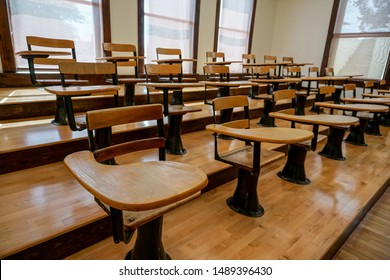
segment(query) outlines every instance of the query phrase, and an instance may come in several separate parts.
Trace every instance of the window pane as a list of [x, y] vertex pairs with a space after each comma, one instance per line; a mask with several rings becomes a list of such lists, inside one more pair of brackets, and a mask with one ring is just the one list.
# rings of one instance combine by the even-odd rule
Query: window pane
[[336, 75], [362, 74], [365, 78], [381, 79], [387, 60], [390, 50], [390, 37], [380, 37], [378, 38], [345, 38], [333, 39], [330, 57], [329, 65], [333, 65]]
[[[221, 5], [218, 38], [218, 51], [225, 52], [225, 57], [229, 60], [241, 60], [243, 54], [248, 52], [249, 44], [250, 29], [253, 10], [253, 0], [221, 0]], [[233, 63], [230, 67], [230, 72], [241, 72], [241, 66]]]
[[[11, 15], [11, 22], [14, 47], [15, 52], [21, 51], [27, 49], [26, 36], [34, 36], [63, 39], [69, 39], [75, 42], [77, 60], [82, 61], [95, 61], [96, 57], [101, 56], [101, 13], [100, 0], [8, 0], [9, 8]], [[27, 61], [17, 56], [16, 59], [16, 64], [18, 68], [27, 68]]]
[[[145, 48], [144, 52], [146, 57], [145, 63], [151, 63], [152, 60], [156, 59], [156, 47], [181, 49], [183, 59], [184, 58], [193, 58], [194, 27], [195, 21], [195, 14], [196, 0], [144, 0], [144, 44]], [[192, 64], [184, 62], [183, 65], [183, 73], [190, 73], [192, 68]]]
[[374, 32], [390, 32], [390, 1], [386, 0], [343, 0], [340, 4], [340, 10], [336, 24], [336, 33], [351, 33]]

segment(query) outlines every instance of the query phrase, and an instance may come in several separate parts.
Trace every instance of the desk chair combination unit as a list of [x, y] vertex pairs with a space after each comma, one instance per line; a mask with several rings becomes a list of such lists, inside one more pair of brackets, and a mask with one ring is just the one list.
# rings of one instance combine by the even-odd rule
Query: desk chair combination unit
[[[16, 54], [27, 60], [29, 69], [30, 79], [33, 85], [37, 87], [56, 85], [62, 84], [58, 70], [58, 65], [62, 62], [76, 62], [76, 54], [74, 41], [65, 39], [48, 38], [33, 36], [26, 36], [27, 46], [28, 50], [24, 51], [18, 52]], [[56, 97], [56, 111], [54, 119], [51, 123], [55, 125], [67, 125], [68, 123], [65, 114], [64, 103], [62, 97]], [[42, 72], [42, 70], [47, 70], [48, 67], [52, 73], [53, 71], [59, 76], [56, 78], [45, 79], [40, 79], [38, 72]], [[86, 81], [79, 80], [77, 76], [73, 76], [73, 78], [66, 81], [67, 85], [84, 84]], [[41, 68], [39, 67], [47, 67], [45, 68]]]
[[[62, 99], [64, 102], [64, 108], [66, 109], [59, 111], [64, 115], [60, 118], [67, 119], [69, 127], [73, 131], [80, 131], [86, 129], [85, 117], [80, 117], [76, 118], [72, 99], [85, 96], [96, 95], [109, 95], [114, 97], [113, 106], [119, 106], [119, 97], [118, 92], [120, 88], [118, 85], [105, 83], [107, 76], [110, 76], [112, 81], [117, 81], [115, 64], [111, 63], [99, 63], [77, 62], [63, 62], [59, 64], [59, 71], [60, 71], [62, 86], [51, 86], [45, 87], [45, 90], [56, 95], [58, 99]], [[97, 77], [101, 76], [96, 85], [85, 85], [67, 86], [66, 80], [69, 75], [75, 75], [80, 76], [84, 75]]]
[[[191, 62], [193, 63], [197, 61], [197, 59], [189, 58], [183, 58], [181, 49], [169, 48], [156, 48], [156, 51], [157, 59], [151, 61], [161, 64], [161, 63], [174, 64], [178, 64], [180, 65], [182, 70], [181, 77], [181, 81], [184, 82], [195, 82], [197, 81], [196, 77], [184, 77], [183, 68], [183, 63], [186, 62]], [[193, 64], [193, 71], [190, 72], [192, 73], [195, 69], [195, 64]]]
[[[163, 92], [163, 110], [164, 116], [168, 117], [168, 131], [165, 146], [167, 153], [171, 154], [182, 155], [186, 153], [186, 151], [183, 146], [181, 138], [181, 127], [183, 115], [193, 112], [201, 111], [201, 107], [189, 106], [185, 106], [183, 102], [182, 92], [183, 88], [190, 87], [199, 87], [199, 83], [185, 83], [181, 82], [181, 74], [182, 72], [180, 64], [145, 64], [146, 83], [139, 83], [138, 85], [146, 87], [149, 95], [149, 90], [153, 89], [162, 90]], [[169, 100], [170, 94], [172, 90], [171, 100]], [[178, 82], [174, 82], [175, 79]]]
[[[105, 109], [87, 112], [87, 123], [90, 151], [80, 151], [67, 156], [65, 160], [66, 166], [83, 187], [94, 196], [95, 200], [107, 213], [111, 219], [114, 242], [127, 244], [137, 230], [137, 237], [133, 249], [126, 255], [125, 259], [142, 260], [165, 260], [171, 258], [164, 248], [162, 240], [163, 214], [179, 206], [200, 195], [200, 191], [208, 184], [207, 175], [200, 168], [184, 163], [166, 161], [164, 143], [164, 131], [162, 105], [157, 104]], [[143, 121], [156, 121], [156, 134], [150, 137], [116, 144], [111, 144], [112, 133], [117, 125], [123, 125]], [[146, 149], [155, 149], [158, 156], [157, 160], [142, 162], [127, 162], [111, 165], [103, 163], [108, 162], [120, 162], [112, 159]]]
[[[139, 78], [139, 60], [143, 59], [146, 57], [137, 55], [137, 49], [135, 45], [129, 44], [106, 43], [103, 43], [103, 48], [104, 56], [96, 59], [114, 63], [116, 67], [116, 71], [117, 81], [113, 81], [113, 84], [120, 84], [124, 85], [124, 106], [130, 106], [135, 105], [135, 85], [140, 82], [145, 82], [145, 78]], [[133, 69], [133, 73], [129, 73], [135, 76], [133, 77], [125, 77], [119, 76], [118, 69], [126, 69]]]
[[[206, 129], [212, 131], [214, 136], [214, 151], [215, 159], [232, 165], [238, 167], [238, 181], [233, 195], [227, 199], [227, 203], [231, 209], [243, 215], [251, 217], [258, 217], [264, 215], [264, 209], [259, 203], [257, 188], [258, 181], [261, 166], [267, 161], [272, 161], [285, 155], [278, 152], [261, 150], [261, 142], [278, 143], [283, 143], [290, 144], [310, 139], [314, 136], [310, 131], [292, 128], [259, 128], [251, 129], [250, 126], [248, 97], [244, 96], [229, 96], [214, 99], [212, 103], [213, 108], [214, 124], [207, 125]], [[221, 123], [217, 119], [217, 112], [236, 109], [234, 108], [242, 108], [244, 113], [243, 118]], [[229, 151], [221, 152], [218, 145], [218, 141], [225, 141], [223, 136], [232, 137], [244, 144], [240, 147]]]

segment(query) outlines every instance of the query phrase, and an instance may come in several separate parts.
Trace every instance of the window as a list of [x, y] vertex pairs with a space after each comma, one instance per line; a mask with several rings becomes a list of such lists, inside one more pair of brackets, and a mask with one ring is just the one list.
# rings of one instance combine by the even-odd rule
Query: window
[[[95, 61], [96, 57], [101, 56], [102, 34], [101, 0], [8, 0], [8, 7], [13, 45], [15, 52], [26, 50], [27, 46], [26, 41], [26, 35], [34, 36], [73, 40], [75, 44], [77, 60], [82, 61]], [[17, 68], [27, 68], [27, 60], [15, 56]]]
[[[146, 57], [145, 63], [151, 63], [156, 57], [156, 47], [181, 49], [183, 58], [196, 58], [196, 48], [198, 24], [198, 11], [200, 3], [199, 0], [142, 0], [138, 3], [143, 8], [143, 12], [141, 22], [142, 28], [140, 34], [141, 38], [141, 42], [140, 46], [143, 46], [143, 53]], [[184, 63], [183, 64], [183, 73], [193, 73], [194, 66], [191, 70], [192, 63]]]
[[[218, 25], [217, 46], [217, 51], [225, 53], [225, 58], [229, 60], [242, 60], [242, 54], [250, 52], [251, 35], [252, 33], [256, 0], [220, 0], [219, 5], [219, 16], [216, 18], [219, 19]], [[230, 67], [230, 72], [241, 72], [241, 66], [233, 63]]]
[[389, 58], [390, 46], [390, 1], [386, 0], [340, 0], [330, 49], [329, 53], [329, 57], [327, 65], [334, 68], [336, 75], [361, 74], [366, 78], [375, 79], [383, 79], [385, 76]]

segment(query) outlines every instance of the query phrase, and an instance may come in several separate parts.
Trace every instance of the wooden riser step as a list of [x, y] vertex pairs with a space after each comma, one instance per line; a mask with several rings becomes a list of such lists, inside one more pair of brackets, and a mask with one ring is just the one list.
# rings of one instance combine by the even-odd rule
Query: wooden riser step
[[[81, 187], [66, 168], [63, 162], [47, 165], [1, 175], [0, 201], [2, 217], [1, 228], [2, 228], [0, 258], [23, 259], [61, 259], [106, 238], [111, 235], [111, 226], [106, 214], [96, 203], [91, 195]], [[214, 160], [214, 146], [212, 133], [205, 130], [183, 135], [183, 140], [187, 142], [187, 154], [183, 156], [167, 155], [167, 160], [184, 162], [198, 166], [208, 174], [209, 184], [203, 192], [206, 192], [234, 179], [237, 175], [237, 170], [226, 164]], [[158, 159], [154, 152], [150, 151], [116, 159], [118, 163], [134, 160], [145, 160]], [[283, 145], [264, 144], [263, 149], [282, 149]], [[267, 165], [285, 155], [275, 151], [273, 161], [269, 155]], [[229, 147], [240, 144], [237, 140], [237, 143], [229, 143]], [[196, 139], [196, 141], [189, 141], [189, 139]], [[270, 155], [270, 151], [264, 154]]]

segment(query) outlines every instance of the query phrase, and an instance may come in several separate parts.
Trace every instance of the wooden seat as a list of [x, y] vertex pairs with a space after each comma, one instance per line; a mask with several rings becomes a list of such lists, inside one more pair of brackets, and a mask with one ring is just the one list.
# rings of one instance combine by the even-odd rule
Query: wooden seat
[[[221, 133], [214, 132], [214, 155], [216, 160], [230, 164], [248, 172], [257, 178], [260, 172], [260, 166], [283, 157], [284, 157], [284, 154], [276, 151], [262, 150], [260, 156], [260, 143], [241, 139], [239, 138], [227, 137]], [[229, 121], [223, 122], [221, 125], [225, 127], [241, 129], [250, 129], [249, 104], [248, 97], [236, 95], [238, 96], [231, 96], [215, 98], [212, 102], [214, 124], [220, 124], [219, 117], [222, 112], [230, 114]], [[220, 151], [218, 143], [221, 141], [231, 141], [234, 139], [241, 143], [226, 151]], [[242, 214], [252, 216], [260, 216], [264, 213], [262, 207], [261, 207], [255, 211], [242, 213]], [[233, 112], [236, 111], [236, 115], [237, 117], [233, 118]], [[237, 115], [237, 110], [241, 110], [238, 117]], [[257, 196], [252, 198], [257, 200]]]
[[[114, 97], [113, 106], [119, 106], [119, 99], [118, 92], [120, 88], [119, 86], [106, 83], [106, 78], [109, 77], [113, 81], [117, 81], [115, 64], [111, 63], [99, 63], [77, 62], [63, 62], [59, 64], [59, 69], [61, 77], [62, 86], [53, 86], [47, 87], [44, 89], [64, 99], [66, 114], [69, 126], [72, 131], [80, 131], [86, 128], [85, 118], [83, 117], [76, 118], [73, 106], [72, 98], [76, 98], [89, 95], [110, 95]], [[81, 86], [72, 86], [66, 87], [66, 80], [69, 75], [75, 75], [92, 78], [89, 85]]]
[[[257, 66], [251, 68], [251, 74], [252, 78], [258, 79], [262, 79], [262, 78], [266, 79], [270, 79], [271, 78], [270, 73], [270, 67], [268, 66]], [[260, 87], [258, 83], [257, 85], [251, 87], [250, 97], [254, 99], [261, 99], [260, 94], [259, 96]], [[270, 87], [272, 87], [272, 85], [271, 84], [267, 84], [265, 85], [266, 89], [266, 92], [270, 92]]]
[[[205, 65], [204, 67], [203, 65], [203, 70], [205, 77], [209, 80], [225, 81], [229, 81], [230, 79], [230, 70], [228, 66], [224, 65]], [[208, 104], [211, 105], [212, 103], [208, 100], [207, 95], [207, 85], [205, 85], [204, 94], [204, 104]]]
[[[183, 163], [165, 161], [164, 136], [162, 105], [156, 104], [126, 107], [98, 110], [87, 112], [88, 139], [91, 152], [83, 151], [72, 154], [66, 157], [65, 164], [82, 185], [94, 196], [97, 203], [110, 215], [113, 233], [113, 239], [115, 243], [123, 242], [127, 244], [137, 229], [137, 237], [133, 249], [127, 254], [126, 259], [171, 259], [165, 251], [161, 238], [163, 221], [163, 214], [183, 204], [199, 195], [201, 190], [207, 185], [207, 175], [199, 168]], [[144, 121], [155, 122], [156, 132], [149, 137], [145, 136], [120, 143], [111, 143], [112, 133], [116, 126], [129, 124]], [[157, 160], [152, 159], [146, 162], [134, 162], [134, 157], [125, 157], [135, 152], [147, 149], [156, 150]], [[122, 155], [122, 161], [114, 160]]]

